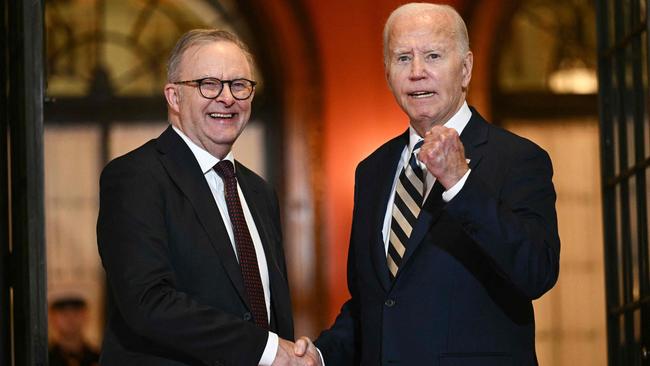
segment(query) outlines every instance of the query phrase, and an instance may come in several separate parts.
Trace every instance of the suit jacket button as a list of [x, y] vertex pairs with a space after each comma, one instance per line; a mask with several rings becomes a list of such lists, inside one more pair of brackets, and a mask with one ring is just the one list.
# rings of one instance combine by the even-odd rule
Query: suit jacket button
[[246, 312], [245, 314], [244, 312], [243, 319], [246, 321], [250, 321], [252, 318], [252, 316], [250, 312]]
[[391, 299], [387, 299], [385, 302], [385, 305], [388, 307], [393, 307], [395, 304], [395, 300]]

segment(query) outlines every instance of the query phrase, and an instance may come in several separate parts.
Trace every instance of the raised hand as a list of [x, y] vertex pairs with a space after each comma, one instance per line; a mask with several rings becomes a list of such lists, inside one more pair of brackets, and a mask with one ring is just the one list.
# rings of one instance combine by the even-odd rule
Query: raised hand
[[425, 134], [424, 143], [419, 152], [418, 159], [426, 165], [429, 172], [448, 190], [457, 183], [469, 169], [466, 159], [463, 145], [456, 130], [442, 126], [434, 126]]

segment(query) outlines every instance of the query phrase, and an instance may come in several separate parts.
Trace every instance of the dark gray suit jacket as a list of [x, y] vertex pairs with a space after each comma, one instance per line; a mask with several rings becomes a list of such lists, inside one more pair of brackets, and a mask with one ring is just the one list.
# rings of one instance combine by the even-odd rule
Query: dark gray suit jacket
[[[98, 244], [109, 287], [108, 317], [101, 357], [101, 365], [257, 365], [267, 341], [267, 331], [255, 326], [245, 294], [242, 275], [224, 224], [208, 185], [192, 152], [178, 134], [169, 127], [160, 137], [109, 163], [102, 173], [100, 187], [100, 209], [97, 227]], [[264, 180], [238, 162], [236, 168], [237, 177], [258, 229], [268, 264], [271, 293], [271, 327], [282, 338], [293, 339], [293, 325], [277, 199], [273, 190]]]

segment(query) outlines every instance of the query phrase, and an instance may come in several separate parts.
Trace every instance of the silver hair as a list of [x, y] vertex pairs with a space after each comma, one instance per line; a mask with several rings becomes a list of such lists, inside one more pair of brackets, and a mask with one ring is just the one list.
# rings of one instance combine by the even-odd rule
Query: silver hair
[[181, 36], [172, 50], [169, 57], [167, 65], [167, 74], [168, 82], [172, 82], [179, 81], [180, 65], [183, 55], [187, 50], [193, 46], [213, 42], [231, 42], [240, 48], [244, 54], [248, 62], [252, 72], [255, 68], [255, 61], [247, 45], [232, 33], [224, 30], [214, 29], [195, 29], [187, 32]]
[[387, 65], [389, 54], [388, 44], [391, 28], [394, 22], [399, 16], [406, 15], [411, 15], [424, 12], [435, 12], [444, 13], [450, 16], [455, 23], [454, 29], [451, 31], [458, 43], [458, 49], [462, 55], [470, 51], [468, 33], [466, 25], [459, 13], [451, 6], [442, 4], [420, 3], [409, 3], [399, 7], [392, 12], [386, 21], [383, 32], [383, 40], [384, 62]]

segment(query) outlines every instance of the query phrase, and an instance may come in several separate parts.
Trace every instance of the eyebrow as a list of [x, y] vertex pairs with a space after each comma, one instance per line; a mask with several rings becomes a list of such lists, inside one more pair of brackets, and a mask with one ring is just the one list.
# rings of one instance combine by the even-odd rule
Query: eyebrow
[[253, 77], [242, 76], [240, 75], [229, 78], [225, 78], [209, 75], [204, 75], [197, 78], [198, 79], [204, 79], [208, 78], [222, 80], [229, 80], [246, 79], [250, 79]]
[[391, 53], [395, 55], [400, 54], [409, 53], [413, 53], [413, 49], [411, 48], [403, 48], [399, 49], [395, 49], [391, 50]]
[[395, 49], [390, 52], [394, 55], [396, 55], [410, 53], [422, 53], [424, 54], [434, 52], [441, 52], [445, 51], [444, 47], [440, 46], [432, 46], [434, 47], [429, 47], [422, 51], [418, 49], [409, 48], [399, 49]]

